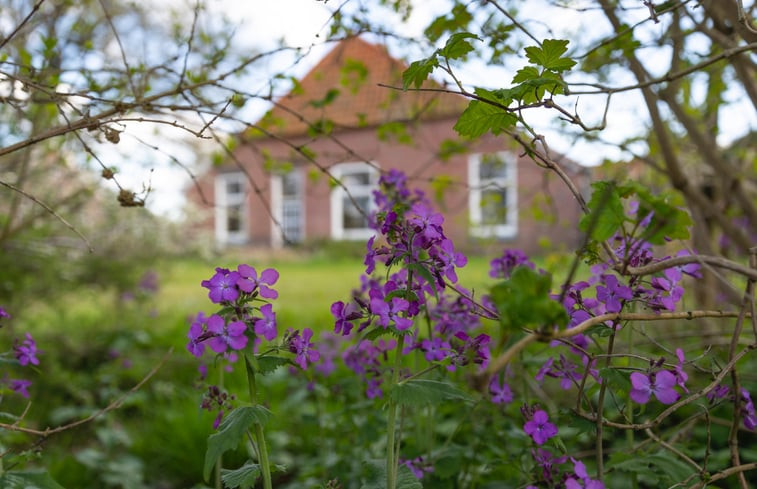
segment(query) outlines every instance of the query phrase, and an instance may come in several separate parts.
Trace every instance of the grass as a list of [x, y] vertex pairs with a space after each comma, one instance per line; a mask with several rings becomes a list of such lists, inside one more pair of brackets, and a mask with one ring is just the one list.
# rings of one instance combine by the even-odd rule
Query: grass
[[[200, 286], [200, 282], [212, 276], [215, 266], [234, 268], [240, 263], [246, 263], [256, 268], [259, 272], [267, 268], [274, 268], [279, 271], [280, 277], [275, 288], [280, 294], [274, 305], [281, 326], [297, 329], [308, 327], [318, 330], [330, 328], [333, 320], [329, 309], [333, 301], [349, 299], [352, 290], [360, 285], [360, 276], [364, 270], [362, 260], [351, 257], [275, 257], [268, 259], [241, 259], [230, 255], [212, 263], [202, 260], [181, 260], [167, 263], [159, 270], [161, 286], [157, 301], [162, 316], [174, 314], [190, 315], [200, 310], [211, 311], [213, 307], [207, 299], [207, 290]], [[478, 296], [492, 283], [488, 276], [488, 258], [472, 257], [465, 268], [459, 271], [460, 282], [467, 288], [475, 290]]]

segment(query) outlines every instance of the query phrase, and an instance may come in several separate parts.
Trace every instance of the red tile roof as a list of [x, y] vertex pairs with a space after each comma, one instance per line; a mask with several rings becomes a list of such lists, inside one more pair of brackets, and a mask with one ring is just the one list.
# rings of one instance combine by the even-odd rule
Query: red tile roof
[[[309, 124], [328, 119], [336, 129], [376, 126], [388, 122], [405, 121], [417, 118], [434, 119], [457, 116], [464, 110], [468, 101], [461, 96], [436, 92], [403, 91], [379, 86], [379, 84], [401, 87], [402, 81], [401, 76], [407, 65], [389, 55], [385, 47], [369, 43], [355, 36], [340, 42], [308, 73], [290, 93], [276, 102], [276, 106], [263, 117], [259, 124], [269, 130], [278, 134], [297, 135], [306, 133]], [[424, 87], [440, 88], [439, 84], [429, 81]]]

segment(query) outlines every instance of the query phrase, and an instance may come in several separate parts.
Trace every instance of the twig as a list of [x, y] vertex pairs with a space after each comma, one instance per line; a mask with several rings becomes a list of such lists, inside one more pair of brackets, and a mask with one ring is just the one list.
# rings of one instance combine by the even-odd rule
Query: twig
[[83, 234], [64, 218], [61, 216], [53, 209], [33, 195], [14, 185], [0, 180], [0, 184], [24, 196], [43, 208], [61, 222], [79, 237], [85, 244], [90, 252], [94, 252], [94, 249], [88, 240]]

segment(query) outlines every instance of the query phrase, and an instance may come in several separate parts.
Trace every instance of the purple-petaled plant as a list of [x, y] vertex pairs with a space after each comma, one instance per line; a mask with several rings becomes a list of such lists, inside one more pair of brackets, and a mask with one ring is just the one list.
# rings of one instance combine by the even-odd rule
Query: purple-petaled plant
[[320, 353], [315, 349], [311, 339], [314, 332], [309, 328], [305, 328], [300, 336], [299, 332], [297, 332], [289, 339], [289, 346], [290, 352], [295, 353], [295, 361], [302, 369], [306, 369], [308, 363], [316, 363], [320, 358]]
[[2, 320], [4, 318], [11, 318], [11, 315], [2, 307], [0, 307], [0, 320]]
[[567, 478], [565, 482], [565, 489], [604, 489], [604, 485], [601, 481], [592, 479], [589, 476], [584, 463], [571, 457], [574, 464], [574, 473]]
[[450, 343], [439, 337], [435, 337], [431, 339], [425, 339], [421, 341], [420, 348], [424, 353], [426, 360], [430, 362], [443, 360], [452, 354]]
[[245, 334], [247, 330], [247, 325], [241, 321], [234, 321], [227, 323], [225, 319], [217, 314], [212, 314], [207, 321], [207, 331], [211, 336], [207, 341], [210, 348], [217, 353], [225, 353], [228, 347], [234, 350], [244, 349], [248, 342], [248, 338]]
[[25, 339], [19, 344], [17, 341], [13, 348], [17, 359], [20, 365], [25, 366], [29, 364], [35, 365], [39, 365], [39, 361], [36, 355], [38, 351], [34, 340], [30, 333], [25, 333]]
[[750, 430], [754, 430], [757, 425], [757, 416], [754, 405], [749, 392], [745, 388], [741, 388], [741, 398], [743, 405], [741, 411], [743, 423], [745, 427]]
[[215, 274], [209, 279], [201, 282], [202, 287], [209, 289], [209, 297], [212, 302], [218, 304], [225, 302], [234, 302], [239, 296], [239, 289], [236, 287], [241, 275], [236, 271], [232, 272], [227, 269], [218, 267]]
[[433, 473], [433, 466], [426, 461], [425, 461], [424, 457], [417, 457], [413, 459], [407, 459], [399, 458], [399, 465], [405, 465], [412, 473], [417, 479], [422, 479], [426, 473]]
[[263, 317], [256, 320], [254, 327], [255, 334], [263, 337], [268, 341], [274, 340], [277, 335], [276, 322], [276, 314], [273, 312], [271, 304], [267, 304], [260, 307], [260, 312]]
[[381, 326], [388, 327], [392, 322], [398, 330], [408, 330], [413, 324], [413, 320], [407, 317], [410, 305], [408, 300], [396, 296], [391, 298], [389, 302], [380, 297], [375, 297], [371, 299], [370, 305], [372, 313], [378, 316], [378, 322]]
[[630, 377], [632, 388], [629, 394], [631, 399], [640, 404], [645, 404], [649, 401], [652, 394], [663, 404], [671, 404], [675, 402], [680, 398], [679, 394], [675, 389], [677, 382], [676, 376], [672, 373], [665, 370], [656, 372], [652, 372], [648, 374], [644, 374], [640, 372], [633, 372]]
[[239, 277], [235, 285], [242, 291], [249, 294], [253, 294], [257, 291], [261, 298], [270, 299], [274, 299], [278, 298], [278, 293], [269, 287], [274, 285], [277, 281], [279, 277], [279, 273], [274, 269], [267, 269], [262, 272], [258, 278], [256, 269], [246, 264], [240, 264], [237, 269]]
[[557, 427], [549, 421], [549, 416], [544, 410], [525, 407], [523, 410], [527, 420], [523, 427], [524, 432], [530, 436], [537, 445], [543, 445], [549, 439], [557, 435], [558, 431]]
[[207, 321], [208, 319], [203, 312], [199, 312], [191, 324], [187, 336], [189, 339], [187, 346], [187, 350], [193, 355], [199, 358], [203, 355], [205, 348], [204, 340], [208, 339], [207, 328]]
[[528, 266], [530, 268], [534, 270], [535, 266], [526, 254], [520, 250], [516, 249], [505, 249], [502, 256], [491, 260], [489, 276], [496, 279], [508, 279], [514, 268], [520, 265]]
[[330, 311], [336, 320], [335, 322], [334, 333], [345, 336], [349, 335], [353, 327], [352, 321], [361, 318], [362, 314], [357, 305], [353, 302], [349, 302], [346, 304], [340, 300], [331, 305]]
[[514, 396], [509, 386], [504, 379], [500, 385], [498, 376], [493, 376], [489, 384], [490, 401], [495, 404], [508, 404], [512, 402], [514, 398]]
[[616, 276], [611, 274], [602, 275], [603, 282], [606, 286], [596, 285], [596, 296], [597, 300], [605, 304], [605, 308], [608, 313], [621, 312], [623, 301], [628, 301], [633, 298], [633, 294], [630, 288], [620, 284]]
[[10, 389], [15, 392], [28, 399], [30, 396], [28, 389], [32, 384], [32, 382], [28, 380], [22, 379], [9, 379], [9, 385]]

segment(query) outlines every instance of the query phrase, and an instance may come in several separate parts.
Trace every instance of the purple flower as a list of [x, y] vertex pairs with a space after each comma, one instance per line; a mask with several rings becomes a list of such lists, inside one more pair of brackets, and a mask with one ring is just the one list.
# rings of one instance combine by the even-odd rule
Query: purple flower
[[426, 463], [423, 457], [417, 457], [414, 459], [407, 459], [407, 460], [400, 458], [398, 464], [407, 466], [413, 474], [417, 479], [422, 479], [425, 473], [433, 472], [433, 466]]
[[32, 337], [29, 333], [26, 333], [25, 338], [21, 344], [16, 343], [13, 348], [17, 359], [22, 366], [25, 366], [29, 364], [39, 365], [39, 361], [36, 356], [37, 352], [36, 344]]
[[317, 362], [320, 358], [320, 353], [312, 346], [314, 346], [311, 340], [313, 333], [312, 329], [306, 328], [302, 331], [302, 335], [296, 334], [290, 341], [290, 351], [296, 354], [295, 361], [302, 369], [306, 368], [308, 362], [312, 363]]
[[263, 317], [256, 320], [254, 327], [254, 331], [256, 335], [263, 336], [268, 341], [272, 341], [277, 336], [276, 323], [276, 316], [272, 309], [272, 304], [266, 304], [259, 309]]
[[10, 379], [10, 389], [26, 398], [30, 397], [29, 393], [27, 389], [31, 386], [32, 382], [27, 380], [21, 379]]
[[11, 318], [11, 315], [2, 307], [0, 307], [0, 319], [7, 318]]
[[632, 388], [629, 394], [632, 400], [641, 404], [646, 404], [649, 400], [652, 394], [663, 404], [671, 404], [678, 400], [679, 395], [675, 388], [677, 381], [676, 376], [672, 373], [668, 371], [659, 371], [648, 375], [638, 372], [633, 372], [630, 377]]
[[432, 242], [443, 238], [442, 227], [444, 219], [442, 215], [433, 211], [433, 209], [423, 203], [417, 202], [412, 207], [410, 211], [416, 215], [408, 220], [408, 224], [413, 226], [416, 236], [416, 240], [419, 244], [424, 243]]
[[239, 289], [251, 295], [255, 290], [259, 290], [259, 296], [268, 299], [275, 299], [279, 296], [276, 291], [268, 287], [268, 285], [274, 285], [279, 277], [279, 273], [274, 269], [269, 268], [263, 271], [258, 278], [255, 268], [245, 264], [238, 265], [238, 279], [236, 284]]
[[212, 424], [213, 428], [217, 430], [223, 420], [224, 412], [223, 410], [219, 410], [219, 411]]
[[525, 423], [523, 428], [526, 434], [530, 436], [537, 445], [543, 445], [548, 439], [557, 435], [558, 431], [557, 427], [553, 424], [549, 422], [548, 414], [542, 410], [536, 410], [531, 418]]
[[534, 265], [525, 253], [517, 249], [505, 249], [502, 256], [494, 259], [490, 263], [490, 269], [489, 276], [492, 278], [508, 279], [514, 268], [520, 265], [524, 265], [534, 269]]
[[199, 312], [190, 326], [187, 336], [190, 340], [186, 347], [189, 352], [196, 357], [200, 358], [203, 354], [205, 349], [204, 341], [208, 338], [207, 331], [207, 318], [203, 312]]
[[574, 473], [575, 477], [570, 476], [565, 480], [565, 489], [604, 489], [604, 485], [601, 481], [592, 479], [589, 476], [584, 463], [571, 457], [574, 464]]
[[209, 298], [213, 303], [232, 302], [236, 300], [239, 296], [239, 291], [237, 286], [240, 276], [238, 272], [231, 272], [227, 269], [218, 267], [216, 270], [216, 274], [208, 280], [203, 280], [201, 283], [202, 286], [209, 289]]
[[421, 350], [425, 352], [424, 356], [428, 362], [444, 360], [450, 353], [450, 344], [439, 337], [435, 337], [432, 339], [424, 339], [421, 343]]
[[411, 320], [400, 313], [407, 313], [410, 305], [407, 300], [399, 297], [392, 297], [391, 302], [386, 302], [382, 297], [373, 297], [370, 302], [371, 312], [379, 317], [379, 324], [385, 327], [389, 325], [393, 320], [398, 330], [407, 330], [413, 325]]
[[340, 300], [331, 305], [330, 309], [332, 314], [336, 319], [335, 324], [334, 333], [346, 336], [349, 334], [354, 325], [350, 321], [361, 318], [362, 314], [360, 313], [357, 305], [353, 302], [346, 304]]
[[608, 274], [602, 276], [605, 286], [597, 285], [596, 290], [596, 296], [598, 300], [606, 305], [606, 311], [610, 313], [620, 312], [622, 308], [621, 300], [630, 300], [634, 297], [630, 288], [619, 284], [617, 276]]
[[706, 398], [711, 402], [715, 402], [715, 400], [723, 399], [727, 396], [729, 391], [729, 387], [725, 385], [720, 384], [706, 394]]
[[489, 390], [491, 397], [491, 402], [495, 404], [508, 404], [513, 401], [514, 396], [508, 384], [503, 380], [501, 386], [498, 382], [498, 378], [496, 376], [491, 379], [489, 386]]
[[247, 328], [246, 324], [241, 321], [235, 321], [228, 324], [221, 316], [214, 314], [207, 319], [207, 329], [209, 333], [216, 334], [208, 340], [209, 347], [216, 353], [224, 353], [229, 348], [237, 350], [242, 349], [247, 345], [248, 339], [245, 335]]
[[753, 401], [751, 400], [750, 393], [745, 389], [741, 387], [741, 393], [742, 401], [744, 401], [744, 405], [742, 409], [743, 422], [745, 427], [750, 430], [754, 430], [757, 425], [757, 415], [755, 412]]
[[686, 373], [683, 369], [685, 359], [683, 351], [680, 347], [675, 350], [679, 362], [674, 368], [674, 373], [676, 377], [677, 383], [682, 389], [685, 393], [689, 392], [685, 385], [688, 379], [688, 375]]

